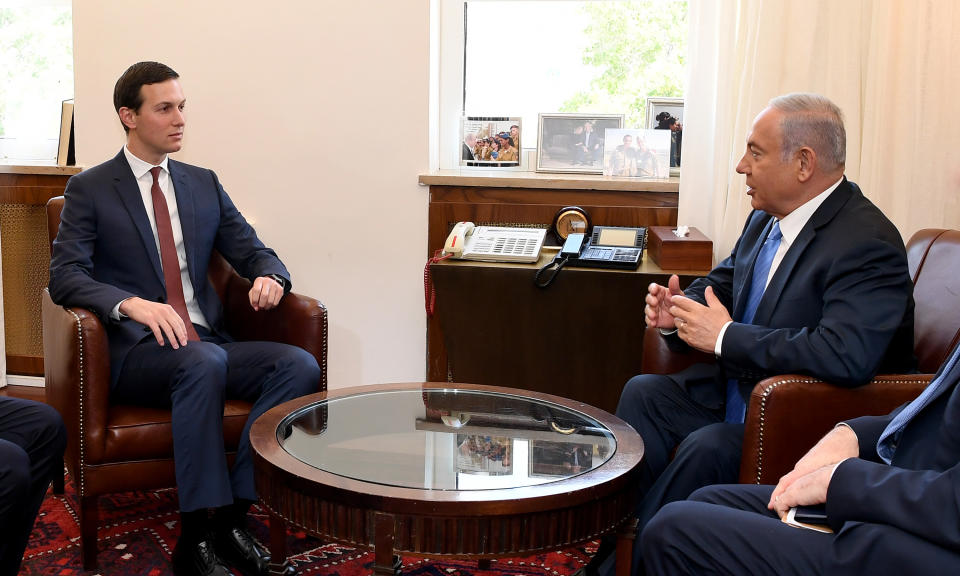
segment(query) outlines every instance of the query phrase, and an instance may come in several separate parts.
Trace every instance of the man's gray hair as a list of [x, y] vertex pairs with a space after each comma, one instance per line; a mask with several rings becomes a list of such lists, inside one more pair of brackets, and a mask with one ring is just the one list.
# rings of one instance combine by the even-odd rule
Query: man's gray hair
[[812, 148], [825, 169], [843, 168], [845, 164], [846, 138], [842, 111], [832, 101], [821, 95], [809, 93], [792, 93], [770, 99], [769, 106], [785, 113], [781, 121], [782, 141], [782, 156], [785, 161], [804, 145]]

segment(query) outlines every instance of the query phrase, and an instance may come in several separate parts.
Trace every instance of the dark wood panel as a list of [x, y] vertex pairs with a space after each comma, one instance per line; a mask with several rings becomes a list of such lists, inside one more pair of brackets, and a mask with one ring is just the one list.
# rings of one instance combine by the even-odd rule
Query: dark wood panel
[[43, 375], [40, 315], [40, 289], [46, 285], [49, 263], [49, 244], [44, 206], [49, 198], [63, 194], [69, 174], [46, 174], [0, 173], [0, 214], [6, 225], [3, 230], [3, 275], [4, 279], [5, 335], [8, 373], [38, 376]]
[[25, 186], [21, 185], [13, 186], [0, 185], [0, 203], [10, 203], [36, 205], [45, 205], [50, 198], [64, 194], [64, 186]]
[[65, 187], [67, 181], [71, 175], [30, 174], [14, 173], [0, 173], [0, 186], [58, 186]]
[[[669, 273], [646, 261], [639, 271], [613, 271], [578, 268], [564, 268], [549, 287], [542, 289], [533, 285], [537, 265], [487, 264], [448, 260], [431, 266], [437, 294], [435, 317], [441, 326], [448, 362], [443, 368], [452, 381], [512, 387], [553, 394], [580, 401], [614, 413], [624, 383], [632, 376], [640, 373], [645, 325], [643, 319], [644, 295], [650, 282], [666, 283]], [[685, 272], [680, 279], [684, 286], [698, 276], [697, 272]], [[550, 259], [543, 256], [539, 265]]]
[[6, 354], [7, 373], [34, 376], [43, 376], [44, 370], [43, 356], [14, 355]]
[[539, 188], [509, 188], [466, 186], [431, 186], [431, 203], [485, 203], [585, 205], [600, 206], [656, 206], [677, 208], [678, 193], [670, 192], [592, 190], [588, 189], [566, 190]]
[[[585, 189], [569, 190], [538, 188], [511, 188], [476, 186], [433, 185], [430, 190], [427, 256], [432, 256], [440, 249], [452, 225], [459, 221], [470, 221], [480, 224], [502, 225], [527, 224], [548, 226], [559, 209], [569, 205], [577, 205], [588, 211], [594, 225], [629, 226], [675, 226], [677, 222], [678, 192], [598, 190]], [[449, 378], [445, 339], [438, 319], [434, 316], [427, 320], [427, 348], [426, 371], [428, 380], [445, 382]]]

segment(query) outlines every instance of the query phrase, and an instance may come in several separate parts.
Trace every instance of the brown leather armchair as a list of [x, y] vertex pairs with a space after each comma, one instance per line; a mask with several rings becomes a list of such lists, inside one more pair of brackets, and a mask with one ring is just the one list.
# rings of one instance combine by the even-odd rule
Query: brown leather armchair
[[[915, 315], [915, 335], [914, 348], [920, 374], [898, 375], [878, 375], [869, 384], [853, 389], [840, 388], [812, 377], [800, 375], [780, 375], [760, 381], [752, 392], [747, 414], [740, 477], [740, 483], [775, 484], [817, 440], [839, 421], [859, 416], [884, 414], [919, 395], [960, 337], [960, 250], [960, 230], [926, 229], [915, 233], [907, 245], [909, 270], [914, 283]], [[647, 328], [644, 336], [643, 373], [672, 373], [698, 362], [713, 362], [712, 355], [691, 351], [677, 353], [670, 350], [655, 329]]]
[[[60, 412], [69, 431], [65, 459], [67, 468], [73, 478], [80, 502], [81, 556], [84, 569], [96, 567], [98, 514], [97, 501], [98, 495], [118, 492], [156, 489], [175, 486], [170, 410], [111, 404], [109, 400], [110, 385], [109, 352], [105, 330], [96, 316], [84, 308], [67, 308], [54, 305], [46, 288], [42, 296], [42, 314], [45, 378], [48, 401]], [[208, 275], [223, 303], [228, 331], [238, 340], [262, 340], [283, 342], [299, 346], [313, 354], [322, 370], [318, 391], [327, 390], [327, 310], [318, 300], [293, 293], [287, 294], [275, 310], [254, 313], [248, 302], [249, 281], [240, 277], [221, 256], [214, 254]], [[237, 400], [229, 400], [224, 408], [224, 440], [231, 462], [236, 451], [251, 405]], [[47, 202], [48, 229], [51, 244], [57, 233], [64, 199], [61, 195]]]

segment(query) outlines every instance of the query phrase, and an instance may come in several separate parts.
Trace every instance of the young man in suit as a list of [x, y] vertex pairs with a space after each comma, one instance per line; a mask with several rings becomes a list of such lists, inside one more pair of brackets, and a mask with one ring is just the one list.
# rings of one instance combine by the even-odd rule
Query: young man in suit
[[[819, 441], [775, 487], [752, 485], [713, 486], [696, 491], [688, 501], [670, 503], [655, 516], [642, 534], [642, 545], [649, 574], [775, 574], [779, 575], [928, 574], [960, 574], [960, 360], [960, 346], [956, 347], [933, 381], [917, 399], [884, 416], [866, 416], [841, 423]], [[791, 507], [825, 504], [826, 521], [834, 533], [798, 529], [780, 521]]]
[[23, 399], [0, 396], [0, 575], [14, 575], [18, 573], [34, 522], [47, 489], [55, 475], [63, 475], [63, 459], [66, 442], [66, 431], [60, 415], [48, 405]]
[[[645, 448], [638, 514], [640, 530], [665, 503], [687, 498], [694, 490], [711, 484], [737, 482], [747, 400], [756, 381], [780, 373], [805, 373], [848, 388], [866, 383], [877, 371], [901, 372], [913, 369], [913, 299], [905, 249], [899, 231], [844, 175], [845, 133], [841, 111], [830, 100], [815, 94], [791, 94], [773, 99], [755, 119], [737, 172], [744, 174], [753, 209], [730, 256], [682, 292], [674, 275], [666, 286], [651, 284], [646, 299], [645, 322], [658, 329], [672, 347], [693, 348], [716, 355], [716, 364], [699, 364], [675, 375], [639, 375], [627, 381], [616, 414], [634, 427], [644, 440]], [[610, 547], [607, 540], [585, 572], [606, 572], [614, 566], [612, 557], [602, 566]], [[634, 547], [634, 569], [643, 572], [639, 538]]]
[[[59, 305], [89, 307], [106, 326], [111, 358], [111, 399], [121, 403], [171, 407], [177, 484], [181, 514], [181, 534], [172, 558], [175, 574], [229, 574], [225, 561], [247, 574], [267, 574], [269, 554], [245, 529], [246, 513], [256, 498], [248, 429], [256, 418], [275, 405], [317, 390], [321, 372], [314, 357], [300, 348], [274, 342], [234, 342], [223, 328], [222, 307], [206, 272], [214, 248], [243, 276], [251, 280], [250, 305], [256, 311], [273, 309], [291, 287], [288, 271], [273, 251], [265, 247], [228, 197], [213, 171], [171, 160], [167, 155], [180, 150], [184, 131], [186, 101], [175, 71], [158, 62], [141, 62], [128, 68], [116, 83], [113, 103], [127, 135], [125, 147], [112, 159], [72, 177], [68, 182], [59, 232], [53, 246], [49, 285], [52, 298]], [[253, 403], [232, 470], [228, 468], [222, 437], [222, 417], [225, 398], [240, 398]]]

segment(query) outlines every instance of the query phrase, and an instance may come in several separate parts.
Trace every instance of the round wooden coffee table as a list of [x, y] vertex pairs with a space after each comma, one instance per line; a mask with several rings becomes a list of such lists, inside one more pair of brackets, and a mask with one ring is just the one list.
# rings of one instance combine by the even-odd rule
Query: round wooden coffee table
[[519, 389], [447, 383], [414, 383], [355, 387], [309, 395], [270, 409], [253, 424], [251, 432], [258, 495], [270, 514], [272, 571], [280, 574], [286, 563], [286, 526], [296, 526], [319, 537], [374, 550], [376, 574], [400, 574], [400, 555], [476, 559], [486, 563], [492, 558], [518, 556], [568, 547], [621, 528], [617, 546], [617, 573], [629, 575], [637, 478], [644, 445], [634, 430], [613, 415], [579, 402]]

